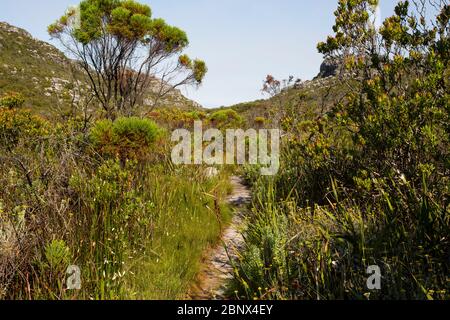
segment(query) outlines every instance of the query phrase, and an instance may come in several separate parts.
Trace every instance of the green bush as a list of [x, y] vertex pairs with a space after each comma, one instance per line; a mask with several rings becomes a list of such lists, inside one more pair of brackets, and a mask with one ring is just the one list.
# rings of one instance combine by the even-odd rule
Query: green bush
[[45, 259], [48, 267], [52, 270], [60, 270], [58, 271], [64, 270], [68, 267], [70, 263], [71, 255], [70, 251], [66, 244], [63, 240], [54, 240], [45, 246]]
[[263, 117], [256, 117], [254, 120], [254, 121], [257, 125], [262, 126], [266, 124], [267, 120]]
[[207, 117], [206, 112], [196, 110], [192, 111], [187, 111], [182, 109], [170, 107], [171, 108], [164, 108], [158, 109], [148, 114], [148, 116], [155, 120], [160, 125], [170, 130], [181, 128], [188, 129], [193, 127], [195, 121], [204, 121]]
[[133, 147], [137, 147], [140, 145], [149, 145], [155, 141], [159, 133], [159, 129], [156, 124], [151, 121], [147, 119], [141, 119], [133, 117], [131, 118], [120, 118], [116, 120], [113, 124], [112, 129], [113, 135], [118, 143], [129, 143]]
[[33, 114], [32, 111], [16, 109], [0, 109], [0, 147], [5, 147], [10, 149], [17, 145], [21, 141], [26, 145], [30, 146], [39, 139], [48, 134], [50, 130], [49, 124], [42, 118]]
[[122, 117], [113, 122], [110, 120], [104, 120], [98, 121], [90, 131], [90, 139], [93, 144], [101, 155], [108, 157], [117, 157], [123, 162], [128, 159], [143, 160], [151, 152], [150, 148], [157, 140], [161, 133], [159, 127], [152, 121], [148, 119], [140, 119], [135, 117], [127, 118]]
[[230, 109], [226, 109], [228, 110], [220, 110], [213, 113], [209, 116], [209, 119], [213, 125], [219, 128], [224, 129], [229, 128], [238, 127], [243, 124], [244, 119], [235, 111]]
[[0, 98], [0, 107], [4, 107], [10, 109], [14, 109], [22, 107], [25, 102], [25, 101], [24, 97], [20, 94], [15, 92], [9, 92]]
[[[439, 197], [429, 192], [427, 185], [417, 190], [411, 182], [401, 179], [371, 179], [371, 194], [377, 194], [378, 202], [356, 204], [369, 193], [360, 198], [350, 194], [334, 182], [330, 183], [331, 191], [328, 200], [333, 205], [308, 207], [301, 206], [297, 198], [275, 197], [277, 187], [269, 178], [260, 178], [254, 185], [254, 208], [246, 239], [248, 249], [242, 255], [237, 265], [233, 289], [238, 292], [239, 298], [292, 299], [449, 299], [446, 276], [448, 272], [447, 253], [448, 242], [444, 236], [450, 232], [448, 209]], [[382, 271], [382, 290], [370, 291], [366, 285], [367, 275], [365, 271], [369, 265], [379, 265]]]

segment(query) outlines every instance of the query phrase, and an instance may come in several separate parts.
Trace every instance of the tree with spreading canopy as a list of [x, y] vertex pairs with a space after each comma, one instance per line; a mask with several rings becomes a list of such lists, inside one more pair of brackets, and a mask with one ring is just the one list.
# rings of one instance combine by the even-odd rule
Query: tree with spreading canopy
[[79, 63], [87, 75], [91, 88], [108, 118], [114, 118], [120, 115], [132, 115], [139, 104], [143, 104], [150, 90], [154, 93], [152, 108], [155, 107], [160, 98], [166, 95], [175, 88], [185, 85], [200, 85], [207, 71], [205, 62], [197, 59], [193, 60], [182, 52], [189, 44], [186, 33], [178, 28], [167, 24], [162, 18], [152, 18], [151, 7], [132, 0], [83, 0], [77, 7], [71, 8], [57, 21], [48, 27], [49, 34], [60, 42]]

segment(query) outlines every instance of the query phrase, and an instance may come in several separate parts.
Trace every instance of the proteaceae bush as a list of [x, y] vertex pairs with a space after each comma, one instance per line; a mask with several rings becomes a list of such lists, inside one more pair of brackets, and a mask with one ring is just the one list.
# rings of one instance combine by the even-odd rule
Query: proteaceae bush
[[25, 98], [19, 93], [15, 92], [8, 92], [0, 98], [0, 107], [4, 107], [9, 109], [13, 109], [22, 107], [25, 102]]
[[159, 127], [152, 121], [148, 119], [141, 119], [134, 117], [129, 118], [120, 118], [114, 121], [108, 120], [102, 120], [97, 122], [91, 130], [90, 135], [91, 141], [101, 155], [108, 157], [118, 157], [123, 163], [128, 159], [142, 160], [151, 152], [150, 148], [157, 140], [161, 133]]
[[235, 111], [233, 110], [220, 110], [213, 113], [209, 116], [209, 119], [213, 126], [222, 129], [232, 128], [236, 128], [243, 124], [244, 119]]
[[8, 148], [12, 148], [22, 139], [25, 144], [30, 145], [35, 142], [35, 140], [44, 136], [49, 133], [49, 124], [42, 118], [33, 114], [32, 111], [16, 109], [0, 109], [0, 140], [2, 147]]
[[267, 120], [263, 117], [256, 117], [254, 120], [255, 124], [259, 126], [264, 126], [266, 124]]
[[[78, 21], [77, 10], [71, 8], [59, 19], [48, 27], [49, 34], [60, 41], [64, 45], [77, 61], [83, 61], [80, 65], [88, 76], [91, 87], [107, 118], [112, 119], [120, 115], [127, 115], [134, 114], [150, 88], [152, 78], [166, 79], [171, 78], [177, 78], [176, 83], [171, 83], [173, 87], [188, 85], [200, 85], [207, 72], [207, 65], [201, 60], [192, 60], [182, 52], [190, 43], [184, 31], [174, 26], [168, 25], [162, 18], [153, 18], [151, 9], [148, 5], [132, 0], [121, 1], [115, 0], [82, 0], [79, 5], [78, 10], [80, 21]], [[164, 89], [155, 97], [157, 101], [171, 91]], [[77, 50], [78, 46], [83, 46], [86, 50]], [[114, 61], [114, 63], [103, 63], [106, 61]], [[178, 77], [173, 77], [176, 73]]]

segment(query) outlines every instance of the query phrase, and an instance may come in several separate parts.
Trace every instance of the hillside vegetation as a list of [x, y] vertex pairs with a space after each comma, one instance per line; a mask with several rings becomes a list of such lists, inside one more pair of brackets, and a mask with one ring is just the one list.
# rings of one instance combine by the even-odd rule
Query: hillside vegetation
[[[236, 259], [229, 259], [234, 271], [226, 293], [229, 299], [321, 300], [326, 299], [449, 299], [450, 197], [450, 6], [446, 1], [434, 2], [436, 11], [429, 12], [418, 2], [400, 1], [391, 16], [377, 30], [371, 22], [377, 0], [338, 0], [333, 34], [317, 46], [325, 61], [317, 78], [311, 81], [279, 80], [269, 75], [262, 84], [268, 99], [205, 111], [174, 89], [162, 98], [157, 85], [163, 83], [152, 68], [154, 59], [163, 64], [179, 84], [199, 86], [207, 71], [206, 63], [182, 53], [189, 43], [186, 32], [153, 16], [150, 7], [133, 0], [82, 0], [79, 6], [82, 23], [75, 23], [75, 10], [69, 10], [48, 27], [49, 34], [68, 48], [81, 48], [73, 61], [52, 46], [31, 38], [27, 32], [0, 22], [0, 216], [0, 299], [184, 299], [197, 280], [207, 251], [221, 243], [221, 235], [234, 216], [226, 197], [233, 191], [229, 176], [242, 174], [254, 194], [242, 227], [244, 243]], [[274, 176], [262, 176], [259, 165], [234, 166], [175, 165], [170, 157], [175, 144], [170, 137], [174, 129], [192, 129], [196, 120], [220, 133], [233, 128], [281, 128], [280, 170]], [[149, 56], [138, 62], [146, 73], [136, 70], [136, 54], [142, 50]], [[146, 104], [158, 96], [158, 105]]]
[[[222, 229], [231, 219], [230, 210], [224, 201], [230, 190], [227, 171], [213, 177], [206, 175], [204, 167], [177, 167], [170, 162], [170, 128], [175, 127], [174, 114], [184, 118], [202, 114], [199, 105], [182, 96], [178, 90], [172, 89], [154, 105], [140, 104], [133, 114], [117, 114], [106, 119], [88, 73], [80, 65], [80, 61], [71, 60], [53, 46], [34, 39], [25, 31], [2, 22], [0, 28], [0, 182], [3, 186], [0, 190], [0, 299], [179, 299], [185, 297], [197, 275], [204, 252], [217, 243]], [[162, 82], [152, 75], [143, 93], [146, 100], [153, 100]], [[167, 116], [158, 118], [146, 116], [154, 106]], [[131, 6], [138, 10], [150, 11], [136, 1], [115, 4]], [[158, 42], [168, 50], [173, 40], [168, 36]], [[82, 1], [83, 6], [97, 6], [98, 0]], [[159, 27], [175, 30], [155, 19]], [[71, 283], [81, 290], [70, 290]], [[111, 15], [110, 10], [98, 14]], [[68, 282], [72, 273], [74, 283]]]
[[[90, 92], [87, 76], [75, 61], [67, 58], [65, 54], [52, 45], [34, 38], [26, 31], [0, 21], [0, 95], [10, 92], [20, 92], [26, 99], [24, 106], [44, 116], [51, 117], [65, 115], [74, 111], [79, 112], [86, 105], [92, 113], [96, 108], [91, 104], [93, 96]], [[179, 90], [175, 89], [158, 101], [158, 107], [163, 107], [187, 109], [202, 109], [199, 104], [184, 97]], [[154, 79], [146, 101], [150, 106], [161, 85], [160, 80]]]
[[[398, 4], [392, 16], [385, 20], [379, 31], [374, 28], [368, 22], [376, 1], [339, 1], [333, 35], [318, 45], [319, 52], [342, 63], [342, 71], [335, 79], [343, 95], [335, 95], [326, 109], [318, 108], [317, 100], [312, 104], [302, 90], [291, 88], [279, 93], [284, 83], [268, 76], [264, 89], [277, 94], [271, 100], [232, 108], [244, 110], [252, 118], [263, 108], [274, 110], [285, 133], [279, 175], [272, 177], [260, 177], [257, 168], [247, 166], [246, 177], [253, 187], [254, 199], [246, 240], [247, 248], [236, 267], [234, 284], [229, 293], [240, 298], [257, 299], [448, 299], [450, 209], [449, 115], [450, 107], [449, 27], [450, 5], [442, 3], [434, 16], [426, 16], [424, 8], [405, 1]], [[379, 283], [373, 281], [374, 270], [380, 274]], [[281, 116], [278, 102], [281, 98], [283, 107]], [[323, 97], [325, 88], [321, 88], [319, 96]]]

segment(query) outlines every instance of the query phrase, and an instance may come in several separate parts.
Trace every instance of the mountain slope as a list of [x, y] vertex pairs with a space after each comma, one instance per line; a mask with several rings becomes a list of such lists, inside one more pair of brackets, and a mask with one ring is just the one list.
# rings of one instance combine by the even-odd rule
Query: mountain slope
[[258, 127], [262, 125], [269, 126], [273, 125], [274, 116], [282, 115], [288, 108], [294, 108], [301, 113], [308, 113], [321, 115], [325, 112], [329, 111], [335, 102], [345, 96], [346, 89], [339, 77], [331, 73], [323, 75], [321, 66], [321, 72], [314, 80], [301, 81], [285, 89], [278, 95], [268, 98], [239, 104], [227, 107], [223, 107], [211, 110], [210, 113], [219, 110], [233, 109], [246, 119], [249, 127]]
[[[26, 107], [48, 116], [55, 110], [63, 110], [69, 107], [73, 99], [77, 100], [77, 92], [74, 88], [88, 88], [87, 82], [82, 71], [77, 68], [75, 63], [69, 59], [55, 47], [45, 42], [35, 39], [26, 31], [0, 21], [0, 95], [9, 91], [15, 91], [24, 95], [26, 99]], [[201, 108], [199, 104], [184, 97], [179, 90], [173, 90], [161, 100], [159, 107], [174, 107], [186, 109], [192, 109]], [[154, 90], [159, 87], [161, 82], [155, 78]], [[151, 89], [146, 100], [150, 102], [153, 98]]]

